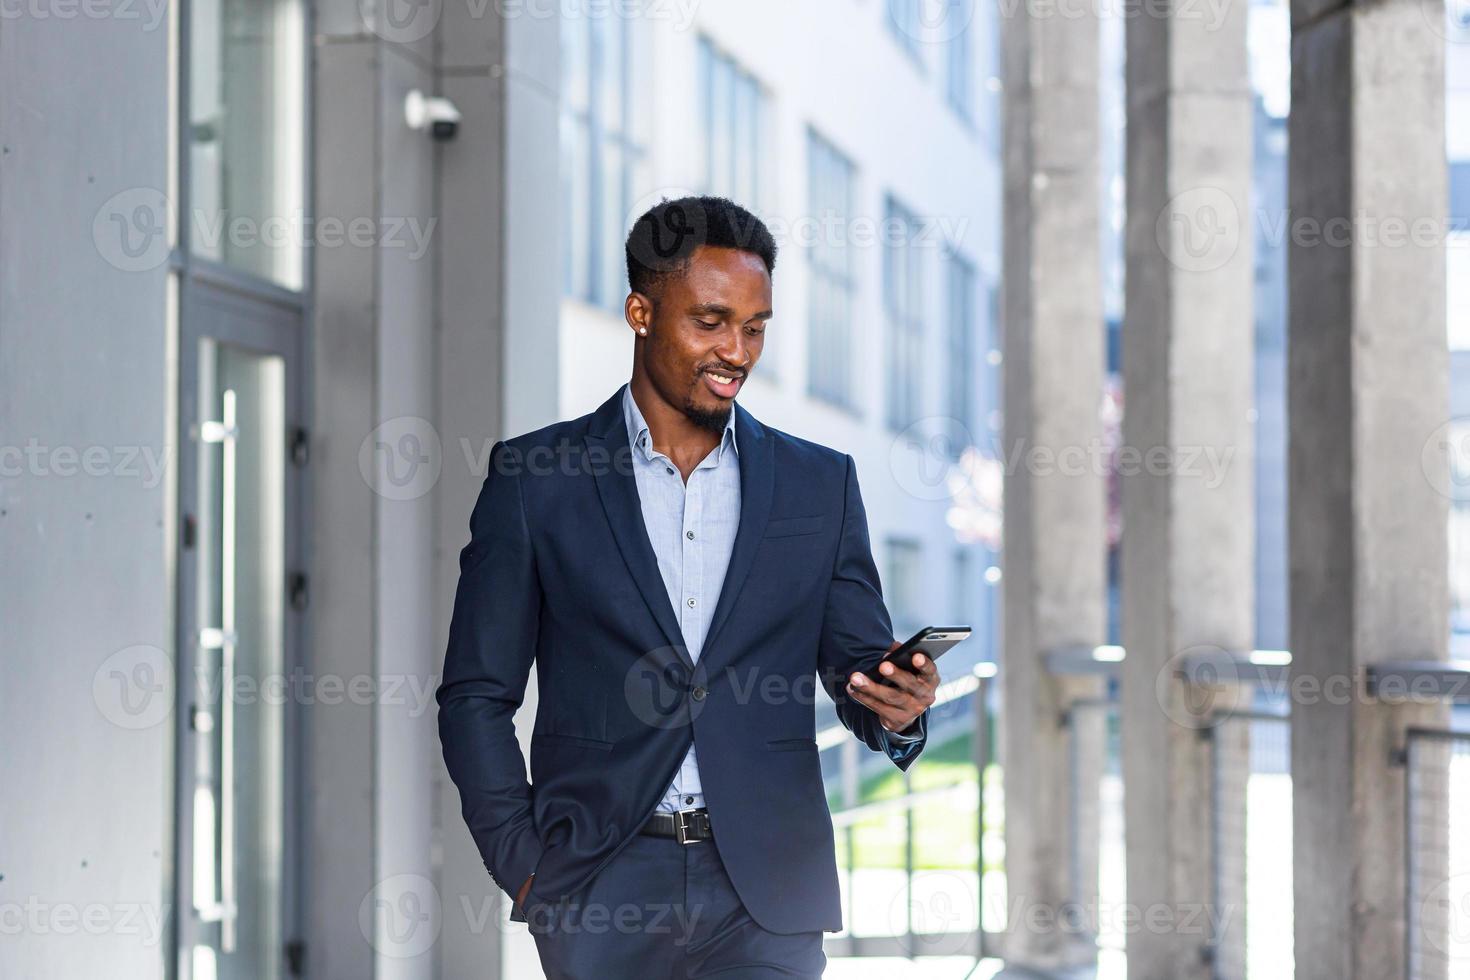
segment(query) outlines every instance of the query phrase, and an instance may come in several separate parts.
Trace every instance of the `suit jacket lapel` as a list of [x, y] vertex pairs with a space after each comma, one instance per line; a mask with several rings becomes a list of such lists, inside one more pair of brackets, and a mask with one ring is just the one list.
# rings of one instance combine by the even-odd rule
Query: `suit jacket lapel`
[[734, 603], [749, 572], [769, 518], [773, 496], [773, 442], [764, 427], [736, 402], [736, 436], [740, 461], [741, 513], [738, 529], [725, 579], [701, 653], [700, 666], [709, 670], [711, 662], [710, 654], [723, 626], [728, 620]]
[[631, 451], [621, 402], [624, 385], [595, 412], [585, 438], [591, 466], [610, 527], [632, 579], [669, 642], [685, 665], [692, 668], [693, 663], [686, 647], [649, 539], [632, 467]]

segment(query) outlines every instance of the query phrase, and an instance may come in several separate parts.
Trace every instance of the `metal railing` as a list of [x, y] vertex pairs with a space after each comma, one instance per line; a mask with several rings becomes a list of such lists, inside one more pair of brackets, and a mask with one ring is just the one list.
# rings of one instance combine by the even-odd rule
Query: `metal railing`
[[[1079, 912], [1119, 907], [1124, 903], [1125, 859], [1119, 711], [1117, 701], [1109, 697], [1072, 699], [1062, 717], [1067, 736], [1068, 778], [1068, 872], [1070, 908]], [[1123, 950], [1122, 936], [1090, 929], [1094, 922], [1071, 923], [1073, 934], [1090, 937], [1096, 946]]]
[[[817, 733], [818, 750], [838, 749], [842, 754], [839, 781], [842, 805], [833, 809], [833, 825], [845, 856], [845, 932], [825, 938], [825, 949], [829, 957], [958, 955], [982, 958], [988, 955], [982, 911], [986, 892], [986, 771], [994, 757], [989, 704], [996, 666], [982, 662], [970, 674], [940, 685], [930, 715], [929, 740], [932, 747], [968, 715], [973, 775], [936, 786], [914, 788], [914, 777], [924, 764], [922, 757], [903, 775], [903, 793], [865, 802], [861, 800], [861, 748], [840, 722]], [[920, 814], [939, 808], [961, 813], [973, 807], [974, 891], [969, 889], [968, 869], [925, 873], [917, 868]], [[862, 828], [896, 816], [902, 819], [903, 870], [896, 888], [897, 875], [861, 868], [857, 859]], [[867, 900], [874, 892], [880, 896], [876, 904]]]
[[[1290, 722], [1286, 714], [1233, 709], [1201, 717], [1200, 737], [1210, 742], [1210, 868], [1213, 905], [1233, 912], [1219, 935], [1210, 937], [1204, 951], [1218, 980], [1241, 980], [1253, 976], [1281, 980], [1290, 976], [1292, 945]], [[1062, 720], [1068, 736], [1068, 845], [1070, 900], [1080, 909], [1120, 909], [1126, 905], [1126, 861], [1120, 743], [1122, 720], [1112, 693], [1127, 654], [1121, 646], [1057, 648], [1044, 657], [1048, 673], [1059, 678], [1103, 677], [1110, 684], [1107, 696], [1074, 698], [1064, 705]], [[1188, 656], [1176, 665], [1180, 679], [1205, 687], [1259, 685], [1268, 690], [1284, 690], [1291, 660], [1289, 652], [1277, 650], [1215, 651]], [[1123, 935], [1105, 930], [1092, 936], [1098, 948], [1124, 951]]]
[[1212, 901], [1220, 931], [1212, 937], [1208, 950], [1216, 980], [1288, 980], [1294, 974], [1291, 749], [1291, 721], [1285, 712], [1231, 710], [1220, 713], [1201, 733], [1210, 745], [1211, 821], [1210, 830]]
[[[985, 932], [987, 767], [994, 761], [988, 698], [995, 665], [982, 664], [975, 674], [942, 686], [936, 707], [970, 708], [973, 777], [917, 788], [910, 769], [899, 794], [861, 803], [857, 745], [839, 724], [818, 734], [821, 749], [843, 746], [842, 807], [834, 809], [834, 828], [846, 840], [847, 909], [857, 908], [865, 886], [855, 857], [857, 829], [875, 819], [902, 815], [902, 891], [888, 903], [899, 912], [886, 929], [866, 931], [850, 919], [846, 933], [826, 940], [829, 956], [985, 955], [995, 948]], [[1217, 980], [1290, 977], [1293, 967], [1291, 720], [1285, 711], [1226, 708], [1217, 711], [1199, 733], [1209, 745], [1211, 903], [1230, 914], [1205, 950]], [[1405, 768], [1404, 826], [1407, 976], [1412, 980], [1470, 980], [1470, 726], [1407, 728], [1399, 761]], [[1122, 788], [1117, 703], [1109, 696], [1075, 696], [1064, 703], [1060, 721], [1067, 733], [1069, 816], [1067, 849], [1072, 897], [1081, 909], [1124, 899]], [[975, 909], [960, 928], [933, 928], [934, 889], [926, 890], [916, 860], [919, 813], [936, 805], [962, 809], [975, 806], [973, 891], [964, 886]], [[1401, 661], [1369, 666], [1366, 690], [1375, 697], [1444, 705], [1445, 712], [1425, 717], [1449, 719], [1451, 705], [1470, 705], [1470, 663]], [[1250, 651], [1189, 657], [1179, 666], [1180, 677], [1198, 684], [1257, 685], [1265, 691], [1284, 692], [1291, 659], [1286, 651]], [[1047, 671], [1058, 678], [1096, 676], [1116, 680], [1125, 652], [1116, 646], [1054, 650], [1044, 658]], [[1102, 949], [1121, 944], [1113, 936], [1094, 936]]]
[[[986, 663], [969, 675], [941, 686], [931, 718], [930, 744], [938, 743], [969, 706], [972, 769], [962, 778], [938, 785], [916, 786], [914, 776], [925, 765], [922, 759], [903, 776], [901, 792], [876, 800], [862, 800], [861, 748], [839, 722], [817, 733], [818, 749], [841, 751], [840, 804], [833, 807], [833, 825], [845, 855], [845, 931], [825, 940], [831, 957], [955, 955], [994, 956], [994, 936], [985, 931], [987, 855], [987, 768], [995, 761], [989, 704], [995, 665]], [[1267, 963], [1291, 938], [1289, 720], [1281, 715], [1235, 710], [1201, 732], [1220, 748], [1229, 742], [1237, 750], [1212, 752], [1212, 870], [1216, 905], [1229, 901], [1239, 911], [1228, 935], [1217, 936], [1207, 951], [1221, 980], [1252, 976], [1251, 963]], [[1072, 906], [1082, 910], [1124, 906], [1126, 877], [1119, 713], [1112, 691], [1126, 652], [1119, 646], [1054, 649], [1043, 658], [1047, 672], [1058, 678], [1099, 677], [1108, 680], [1104, 696], [1074, 696], [1064, 702], [1059, 723], [1066, 729], [1069, 801], [1067, 855]], [[936, 889], [917, 864], [920, 814], [939, 808], [962, 811], [974, 806], [974, 869], [963, 883], [951, 871]], [[1204, 654], [1183, 662], [1180, 675], [1196, 683], [1283, 683], [1291, 658], [1283, 651]], [[862, 830], [901, 841], [903, 870], [880, 875], [858, 863]], [[1122, 935], [1093, 934], [1100, 948], [1123, 950]], [[1280, 961], [1256, 968], [1254, 975], [1281, 978]], [[1285, 801], [1285, 821], [1269, 818]], [[1253, 897], [1260, 913], [1250, 918], [1245, 913]]]
[[1412, 980], [1470, 980], [1470, 730], [1462, 717], [1457, 726], [1454, 712], [1470, 703], [1470, 663], [1462, 661], [1404, 661], [1372, 665], [1368, 671], [1368, 689], [1380, 699], [1434, 706], [1435, 727], [1412, 726], [1406, 730], [1400, 761], [1404, 767], [1406, 976]]
[[1463, 980], [1470, 977], [1470, 732], [1410, 729], [1406, 742], [1406, 821], [1408, 976], [1413, 980]]
[[1090, 919], [1066, 924], [1070, 935], [1091, 940], [1096, 947], [1122, 950], [1122, 937], [1102, 930], [1101, 916], [1092, 913], [1122, 905], [1125, 876], [1124, 858], [1123, 787], [1121, 774], [1120, 719], [1115, 688], [1124, 653], [1123, 647], [1105, 645], [1094, 647], [1064, 647], [1047, 652], [1042, 659], [1048, 675], [1058, 679], [1100, 678], [1105, 686], [1090, 685], [1092, 693], [1078, 694], [1074, 685], [1062, 702], [1060, 720], [1066, 740], [1067, 790], [1066, 841], [1068, 897], [1066, 912]]

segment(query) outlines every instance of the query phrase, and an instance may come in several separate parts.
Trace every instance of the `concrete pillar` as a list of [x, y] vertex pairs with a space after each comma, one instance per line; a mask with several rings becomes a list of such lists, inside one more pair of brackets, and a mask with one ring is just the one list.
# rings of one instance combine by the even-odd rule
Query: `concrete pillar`
[[[1210, 978], [1208, 917], [1197, 914], [1212, 901], [1211, 816], [1217, 802], [1243, 811], [1243, 793], [1211, 800], [1211, 742], [1200, 731], [1214, 724], [1215, 690], [1187, 690], [1179, 669], [1192, 654], [1249, 651], [1254, 641], [1254, 497], [1251, 418], [1253, 348], [1252, 98], [1247, 67], [1246, 1], [1222, 4], [1218, 21], [1181, 8], [1126, 20], [1127, 155], [1126, 302], [1123, 341], [1125, 403], [1123, 451], [1122, 636], [1127, 655], [1121, 672], [1128, 906], [1167, 925], [1133, 927], [1126, 936], [1129, 977], [1182, 980]], [[1243, 872], [1243, 835], [1232, 835], [1227, 846], [1241, 850], [1219, 864]], [[1216, 753], [1239, 755], [1245, 740], [1220, 738], [1212, 744]], [[1219, 911], [1229, 929], [1243, 929], [1242, 907]], [[1242, 812], [1224, 815], [1221, 826], [1244, 828]], [[1240, 773], [1244, 759], [1223, 759], [1222, 772]]]
[[[310, 662], [316, 676], [343, 678], [348, 696], [311, 706], [309, 722], [309, 974], [328, 980], [336, 978], [424, 978], [434, 975], [438, 903], [434, 882], [434, 762], [438, 749], [432, 698], [441, 652], [435, 650], [435, 486], [444, 459], [435, 431], [435, 145], [426, 133], [408, 129], [402, 107], [410, 90], [435, 91], [434, 20], [420, 16], [439, 7], [328, 0], [318, 5], [315, 41], [315, 212], [320, 222], [334, 221], [353, 232], [344, 244], [314, 248], [312, 539], [315, 591], [311, 613]], [[366, 698], [350, 685], [371, 677], [376, 694]]]
[[[460, 135], [439, 154], [440, 235], [439, 328], [437, 414], [446, 457], [439, 488], [436, 573], [438, 586], [432, 650], [436, 671], [441, 665], [459, 572], [458, 553], [468, 541], [468, 521], [485, 475], [492, 442], [543, 426], [559, 419], [561, 257], [559, 203], [559, 21], [553, 4], [533, 16], [531, 5], [501, 18], [492, 4], [476, 17], [476, 4], [446, 4], [440, 34], [440, 88], [465, 113]], [[540, 976], [533, 945], [522, 925], [507, 933], [498, 929], [502, 901], [460, 816], [460, 799], [436, 748], [432, 759], [437, 781], [441, 862], [438, 879], [445, 919], [439, 946], [441, 977]], [[536, 703], [534, 676], [516, 720], [526, 756]]]
[[[1092, 959], [1093, 945], [1058, 919], [1072, 895], [1068, 858], [1072, 800], [1069, 794], [1067, 734], [1059, 719], [1071, 698], [1096, 694], [1097, 678], [1062, 680], [1046, 673], [1044, 657], [1048, 650], [1102, 643], [1105, 627], [1104, 479], [1093, 450], [1099, 445], [1104, 360], [1098, 228], [1098, 26], [1095, 7], [1061, 16], [1017, 16], [1006, 20], [1003, 39], [1005, 92], [1003, 329], [1005, 449], [1013, 457], [1006, 476], [1004, 704], [1002, 744], [1006, 802], [1006, 865], [1009, 920], [1003, 953], [1015, 965], [1044, 968]], [[1096, 794], [1096, 785], [1081, 785], [1084, 794]]]
[[1435, 707], [1385, 704], [1364, 695], [1360, 676], [1367, 665], [1397, 659], [1443, 659], [1447, 644], [1447, 497], [1447, 460], [1436, 433], [1448, 413], [1443, 220], [1446, 204], [1444, 44], [1437, 5], [1401, 0], [1359, 5], [1336, 0], [1292, 0], [1292, 110], [1289, 122], [1289, 358], [1291, 634], [1294, 685], [1310, 679], [1320, 693], [1297, 696], [1293, 706], [1294, 848], [1296, 976], [1301, 980], [1375, 980], [1406, 975], [1404, 773], [1393, 764], [1407, 726], [1435, 713]]

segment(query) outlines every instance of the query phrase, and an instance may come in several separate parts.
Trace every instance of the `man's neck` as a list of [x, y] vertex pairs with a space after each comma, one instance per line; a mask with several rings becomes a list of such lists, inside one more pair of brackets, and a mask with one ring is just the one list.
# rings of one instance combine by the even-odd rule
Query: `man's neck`
[[661, 397], [646, 376], [635, 376], [629, 382], [630, 392], [648, 428], [653, 449], [667, 455], [686, 476], [720, 444], [724, 431], [714, 432], [696, 424], [679, 408], [670, 404]]

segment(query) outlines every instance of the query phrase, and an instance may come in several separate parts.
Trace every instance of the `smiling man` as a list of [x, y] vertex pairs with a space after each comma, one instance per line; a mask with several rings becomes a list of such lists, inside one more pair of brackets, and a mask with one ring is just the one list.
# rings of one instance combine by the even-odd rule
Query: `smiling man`
[[[512, 918], [528, 922], [549, 978], [817, 977], [823, 972], [822, 932], [842, 927], [833, 837], [815, 738], [815, 687], [820, 682], [853, 735], [906, 770], [923, 748], [938, 676], [931, 660], [916, 655], [914, 673], [882, 665], [883, 683], [866, 677], [895, 645], [871, 549], [853, 458], [761, 424], [736, 399], [759, 359], [771, 317], [776, 245], [763, 223], [724, 198], [663, 201], [638, 220], [626, 244], [630, 290], [623, 309], [635, 341], [631, 379], [592, 414], [495, 444], [464, 552], [439, 700], [441, 740], [467, 823], [493, 880], [513, 898]], [[528, 781], [512, 722], [534, 664], [539, 690]]]

